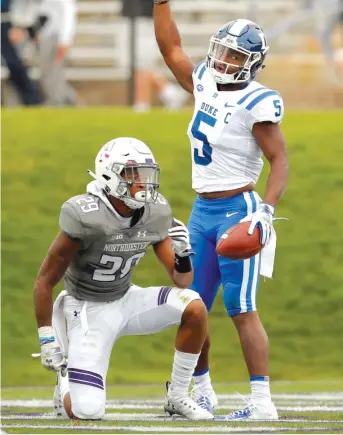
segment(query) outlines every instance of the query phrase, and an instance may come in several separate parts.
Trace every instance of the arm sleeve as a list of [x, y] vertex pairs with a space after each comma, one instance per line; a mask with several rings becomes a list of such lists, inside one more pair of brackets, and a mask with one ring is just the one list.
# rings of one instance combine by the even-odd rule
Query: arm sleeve
[[60, 228], [71, 237], [77, 239], [83, 240], [85, 238], [85, 234], [84, 227], [76, 211], [69, 202], [63, 204], [60, 215], [59, 222]]
[[247, 117], [247, 125], [251, 131], [255, 123], [262, 122], [270, 122], [278, 124], [282, 122], [284, 111], [284, 106], [282, 97], [277, 92], [273, 91], [266, 91], [266, 92], [257, 97], [248, 104], [247, 103], [246, 109], [248, 114]]

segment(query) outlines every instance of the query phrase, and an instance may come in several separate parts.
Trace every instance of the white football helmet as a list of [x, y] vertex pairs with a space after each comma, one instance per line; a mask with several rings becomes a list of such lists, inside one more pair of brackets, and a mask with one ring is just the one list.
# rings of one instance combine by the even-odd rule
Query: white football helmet
[[[219, 84], [244, 83], [254, 79], [256, 75], [264, 66], [263, 64], [268, 50], [267, 41], [262, 29], [256, 23], [243, 19], [237, 19], [226, 24], [218, 30], [218, 32], [211, 37], [207, 60], [207, 67], [215, 82]], [[224, 59], [236, 57], [238, 56], [243, 59], [243, 64], [239, 67], [234, 63], [230, 63]], [[230, 74], [229, 67], [235, 67], [236, 71]]]
[[[151, 203], [156, 201], [158, 194], [160, 169], [151, 151], [146, 144], [137, 139], [128, 137], [120, 137], [107, 142], [100, 150], [95, 159], [95, 175], [92, 171], [88, 171], [90, 175], [98, 181], [99, 187], [104, 189], [108, 195], [110, 195], [123, 201], [130, 209], [137, 209], [142, 207], [147, 203]], [[131, 195], [129, 187], [133, 186], [134, 184], [139, 185], [142, 190], [138, 191], [133, 198]]]

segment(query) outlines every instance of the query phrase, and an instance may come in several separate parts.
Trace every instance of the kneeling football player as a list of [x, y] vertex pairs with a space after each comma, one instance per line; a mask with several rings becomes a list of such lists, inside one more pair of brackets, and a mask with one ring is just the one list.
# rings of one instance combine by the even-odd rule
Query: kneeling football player
[[[59, 416], [81, 419], [101, 419], [105, 414], [106, 391], [106, 379], [111, 351], [117, 339], [125, 335], [143, 335], [156, 333], [175, 324], [179, 325], [175, 342], [175, 353], [170, 386], [166, 399], [165, 407], [193, 420], [212, 419], [213, 415], [199, 406], [189, 397], [188, 389], [207, 331], [207, 311], [198, 293], [188, 289], [193, 277], [188, 230], [181, 222], [173, 219], [171, 209], [166, 199], [158, 193], [159, 179], [159, 168], [150, 149], [141, 141], [131, 138], [119, 138], [110, 141], [101, 148], [95, 160], [95, 174], [88, 172], [96, 179], [87, 185], [87, 193], [73, 197], [63, 204], [59, 221], [61, 230], [49, 249], [39, 271], [34, 290], [35, 312], [41, 349], [41, 360], [44, 367], [58, 373], [54, 397], [54, 407]], [[175, 287], [153, 287], [141, 288], [131, 283], [131, 273], [150, 245], [172, 279]], [[53, 288], [64, 277], [65, 289], [52, 305]]]

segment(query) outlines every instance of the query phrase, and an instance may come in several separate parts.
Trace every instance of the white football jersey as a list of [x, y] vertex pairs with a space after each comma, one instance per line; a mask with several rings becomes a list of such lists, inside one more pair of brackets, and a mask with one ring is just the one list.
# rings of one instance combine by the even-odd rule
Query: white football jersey
[[243, 89], [235, 91], [218, 91], [216, 85], [203, 60], [194, 70], [193, 75], [195, 106], [194, 114], [188, 129], [188, 135], [190, 139], [192, 151], [192, 187], [198, 193], [230, 190], [242, 187], [248, 184], [257, 182], [263, 166], [262, 151], [252, 133], [253, 123], [267, 121], [280, 124], [284, 110], [282, 98], [276, 91], [267, 88], [255, 81], [250, 82]]

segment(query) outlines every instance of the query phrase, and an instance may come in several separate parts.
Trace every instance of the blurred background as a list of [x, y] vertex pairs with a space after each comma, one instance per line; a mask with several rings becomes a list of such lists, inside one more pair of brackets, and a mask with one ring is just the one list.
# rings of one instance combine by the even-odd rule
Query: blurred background
[[[41, 262], [58, 229], [58, 217], [61, 205], [68, 198], [83, 192], [89, 179], [85, 169], [92, 168], [97, 150], [112, 137], [136, 136], [151, 147], [161, 167], [161, 191], [170, 201], [176, 217], [187, 222], [195, 195], [191, 188], [191, 156], [186, 130], [191, 117], [193, 99], [182, 92], [164, 65], [155, 43], [151, 13], [151, 0], [43, 0], [2, 0], [2, 90], [2, 369], [2, 386], [54, 385], [54, 376], [41, 368], [40, 362], [31, 358], [31, 353], [39, 351], [32, 299], [33, 283]], [[261, 283], [258, 306], [270, 339], [271, 356], [270, 373], [273, 380], [316, 380], [337, 389], [342, 381], [343, 333], [343, 249], [342, 245], [343, 179], [343, 1], [339, 0], [234, 0], [171, 0], [171, 5], [183, 39], [184, 48], [195, 63], [206, 57], [210, 36], [225, 22], [239, 17], [255, 20], [262, 26], [268, 38], [270, 47], [265, 69], [258, 79], [265, 85], [278, 90], [284, 97], [286, 112], [282, 126], [288, 145], [291, 172], [288, 188], [278, 207], [278, 215], [289, 217], [289, 222], [277, 222], [278, 246], [274, 278]], [[108, 378], [108, 384], [147, 382], [158, 384], [157, 393], [162, 395], [172, 362], [174, 329], [151, 337], [126, 337], [118, 341], [113, 352]], [[236, 332], [226, 315], [220, 294], [210, 318], [213, 339], [211, 369], [214, 382], [248, 381]], [[135, 271], [134, 282], [139, 285], [167, 285], [169, 279], [150, 252]], [[267, 172], [266, 167], [257, 190], [263, 195]]]
[[[171, 75], [164, 65], [154, 39], [151, 0], [2, 0], [2, 104], [8, 107], [20, 103], [54, 105], [120, 105], [135, 104], [135, 110], [144, 111], [151, 105], [162, 105], [175, 110], [186, 104], [191, 104], [191, 99], [171, 82]], [[210, 36], [224, 23], [233, 19], [245, 17], [258, 22], [264, 30], [271, 48], [268, 55], [267, 67], [259, 79], [271, 87], [277, 88], [286, 100], [288, 107], [305, 108], [335, 108], [343, 106], [343, 0], [265, 0], [257, 2], [252, 0], [172, 0], [171, 5], [182, 36], [185, 50], [196, 63], [206, 56]], [[133, 77], [136, 84], [136, 91], [133, 90]]]

